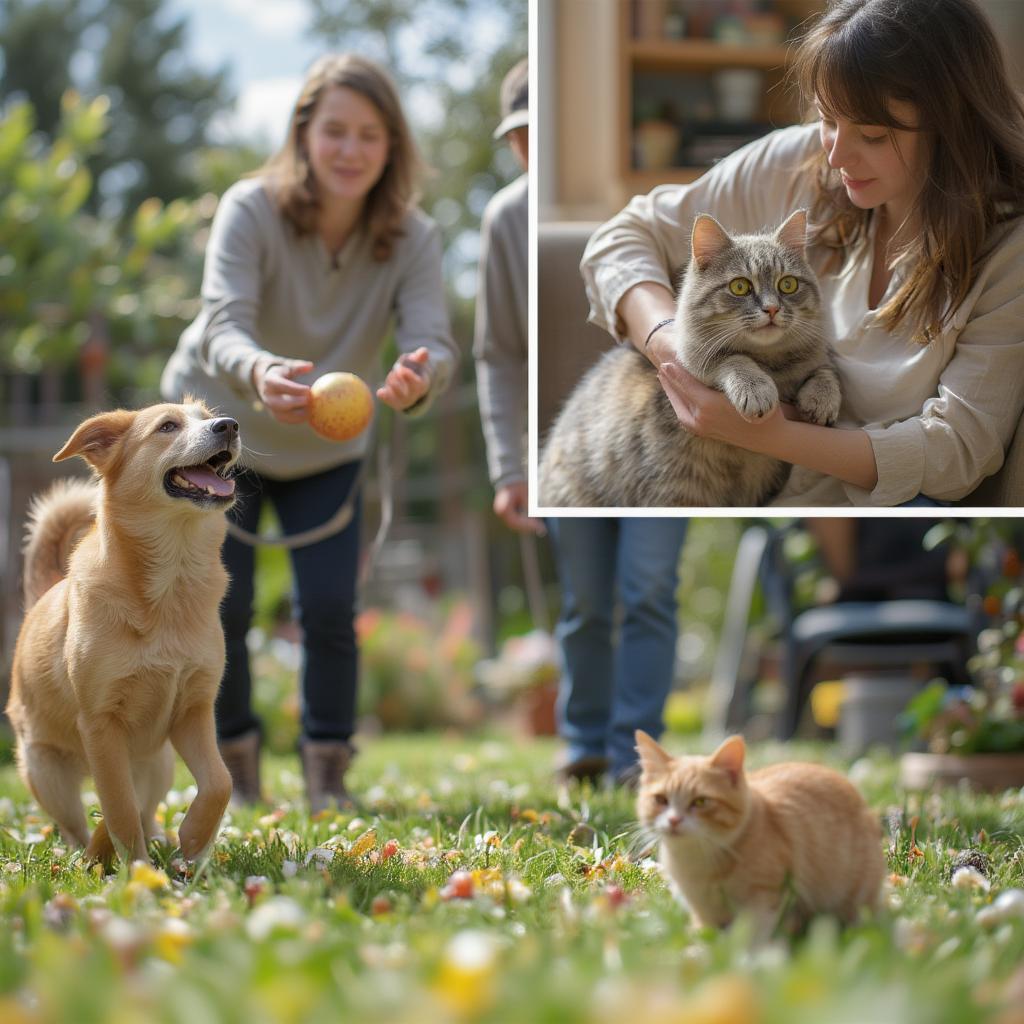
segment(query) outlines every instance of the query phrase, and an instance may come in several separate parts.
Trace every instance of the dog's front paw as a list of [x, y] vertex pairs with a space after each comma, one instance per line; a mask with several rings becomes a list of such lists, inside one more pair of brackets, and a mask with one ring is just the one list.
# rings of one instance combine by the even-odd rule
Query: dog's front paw
[[726, 383], [725, 392], [731, 403], [743, 418], [749, 421], [756, 421], [766, 416], [775, 409], [779, 401], [778, 391], [774, 381], [765, 376], [756, 377], [734, 374]]
[[801, 387], [797, 395], [795, 404], [803, 419], [819, 425], [832, 426], [838, 420], [841, 404], [841, 394], [837, 374], [830, 368], [823, 368], [811, 376]]

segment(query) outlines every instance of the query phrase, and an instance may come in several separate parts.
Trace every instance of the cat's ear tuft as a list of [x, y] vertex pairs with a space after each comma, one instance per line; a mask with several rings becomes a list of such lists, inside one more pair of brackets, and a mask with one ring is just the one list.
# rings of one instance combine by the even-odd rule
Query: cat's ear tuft
[[706, 214], [699, 214], [695, 220], [691, 237], [691, 246], [693, 262], [699, 269], [703, 269], [713, 260], [719, 256], [733, 244], [730, 237], [718, 222], [712, 217]]
[[645, 773], [659, 773], [664, 771], [672, 760], [671, 755], [643, 730], [636, 730], [635, 735], [636, 749], [640, 756], [641, 767]]
[[776, 232], [776, 238], [778, 242], [788, 249], [802, 256], [805, 252], [807, 229], [807, 212], [803, 209], [798, 209], [792, 213]]
[[743, 772], [745, 753], [745, 743], [742, 736], [736, 735], [726, 738], [709, 759], [712, 766], [725, 770], [729, 775], [733, 783], [736, 784]]

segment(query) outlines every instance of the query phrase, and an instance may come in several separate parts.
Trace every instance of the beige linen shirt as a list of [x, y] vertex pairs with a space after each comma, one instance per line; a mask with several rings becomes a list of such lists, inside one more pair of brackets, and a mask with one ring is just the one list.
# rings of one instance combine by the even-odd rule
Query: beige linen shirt
[[313, 362], [316, 368], [300, 381], [310, 383], [325, 372], [342, 371], [358, 374], [374, 390], [382, 382], [381, 347], [393, 320], [398, 351], [408, 353], [423, 345], [429, 349], [430, 388], [416, 415], [447, 385], [458, 357], [446, 312], [440, 234], [437, 225], [419, 210], [409, 211], [387, 262], [374, 261], [368, 231], [357, 227], [333, 261], [319, 234], [299, 236], [278, 210], [260, 179], [247, 179], [233, 185], [222, 197], [213, 221], [204, 264], [201, 314], [184, 332], [162, 375], [161, 393], [174, 402], [187, 392], [199, 396], [239, 421], [247, 465], [274, 479], [292, 479], [320, 472], [364, 455], [369, 431], [348, 442], [332, 442], [315, 433], [307, 424], [281, 424], [257, 403], [250, 376], [257, 357], [270, 354]]
[[[1024, 218], [999, 228], [1000, 233], [971, 290], [944, 331], [925, 347], [913, 342], [910, 330], [885, 331], [868, 305], [872, 239], [848, 258], [841, 273], [827, 273], [816, 265], [843, 393], [840, 427], [864, 428], [871, 442], [878, 473], [877, 485], [869, 491], [796, 465], [785, 488], [773, 504], [788, 506], [894, 506], [922, 495], [941, 501], [959, 500], [1000, 467], [1024, 406]], [[671, 287], [672, 275], [688, 263], [691, 227], [697, 213], [710, 213], [734, 234], [779, 226], [793, 210], [812, 206], [813, 182], [802, 166], [818, 145], [818, 125], [801, 125], [775, 132], [725, 158], [691, 186], [663, 186], [637, 198], [593, 235], [580, 266], [591, 303], [590, 319], [622, 341], [623, 326], [614, 313], [626, 290], [646, 280]], [[886, 296], [898, 287], [902, 272], [896, 266]], [[812, 263], [821, 261], [822, 254], [811, 254]]]

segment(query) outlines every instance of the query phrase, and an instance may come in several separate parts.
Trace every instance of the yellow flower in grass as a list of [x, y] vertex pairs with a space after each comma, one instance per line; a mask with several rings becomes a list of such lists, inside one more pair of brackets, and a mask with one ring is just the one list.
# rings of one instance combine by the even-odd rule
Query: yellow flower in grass
[[491, 868], [478, 869], [471, 872], [475, 892], [483, 893], [498, 901], [505, 900], [505, 883], [502, 870], [496, 867]]
[[481, 1014], [493, 1006], [497, 995], [498, 943], [492, 935], [483, 931], [467, 930], [457, 934], [446, 947], [439, 970], [432, 989], [448, 1010], [461, 1017], [473, 1017]]
[[374, 849], [376, 845], [376, 833], [375, 829], [371, 828], [355, 839], [347, 852], [349, 856], [353, 858], [361, 856]]
[[18, 1000], [10, 997], [1, 997], [0, 1002], [0, 1019], [7, 1024], [35, 1024], [42, 1019], [38, 1013], [21, 1004]]
[[733, 974], [713, 977], [698, 989], [691, 1001], [687, 1002], [679, 1019], [681, 1024], [757, 1024], [762, 1018], [759, 1000], [753, 985], [749, 979]]
[[176, 965], [180, 963], [185, 949], [193, 943], [195, 936], [191, 927], [185, 922], [178, 918], [169, 918], [163, 923], [154, 940], [154, 947], [157, 955], [168, 962]]
[[154, 891], [166, 888], [170, 885], [169, 879], [164, 871], [154, 868], [148, 863], [141, 861], [136, 861], [131, 865], [130, 884], [135, 883], [150, 891]]

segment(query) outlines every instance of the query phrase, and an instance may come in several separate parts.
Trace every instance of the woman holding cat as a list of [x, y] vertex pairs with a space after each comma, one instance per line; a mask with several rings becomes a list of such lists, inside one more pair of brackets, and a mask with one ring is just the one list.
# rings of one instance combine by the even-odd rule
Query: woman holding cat
[[[440, 229], [416, 207], [420, 160], [393, 81], [381, 67], [360, 57], [346, 54], [323, 57], [310, 69], [292, 113], [285, 145], [257, 173], [231, 187], [219, 203], [206, 252], [200, 316], [183, 334], [162, 378], [163, 395], [200, 394], [239, 421], [248, 452], [232, 517], [246, 532], [256, 532], [263, 500], [269, 498], [287, 535], [324, 525], [349, 500], [354, 514], [340, 531], [291, 552], [297, 617], [303, 629], [301, 757], [312, 811], [349, 801], [344, 779], [352, 754], [358, 666], [354, 622], [359, 533], [358, 473], [367, 435], [340, 444], [319, 436], [307, 425], [312, 372], [349, 371], [371, 380], [380, 376], [381, 350], [393, 324], [399, 358], [387, 372], [376, 398], [400, 413], [417, 415], [445, 388], [457, 356], [445, 310]], [[221, 611], [228, 660], [216, 707], [219, 744], [240, 802], [259, 800], [260, 723], [253, 711], [246, 639], [253, 611], [254, 549], [229, 536], [222, 554], [232, 580]]]
[[[960, 499], [1000, 467], [1024, 404], [1024, 108], [1009, 79], [996, 37], [974, 0], [837, 0], [799, 46], [794, 71], [802, 93], [816, 105], [818, 123], [780, 130], [735, 152], [690, 186], [665, 186], [637, 199], [593, 236], [581, 265], [592, 305], [591, 319], [621, 340], [629, 340], [654, 364], [681, 423], [691, 432], [792, 463], [794, 470], [776, 504], [890, 506], [922, 500], [931, 503]], [[689, 259], [690, 228], [699, 212], [710, 212], [731, 231], [750, 231], [782, 222], [798, 207], [810, 210], [808, 254], [833, 328], [835, 362], [843, 390], [843, 408], [837, 428], [802, 422], [791, 409], [777, 408], [759, 420], [746, 420], [718, 392], [704, 386], [676, 363], [665, 328], [676, 312], [669, 275]]]

